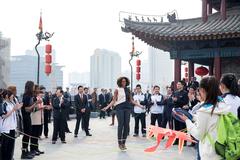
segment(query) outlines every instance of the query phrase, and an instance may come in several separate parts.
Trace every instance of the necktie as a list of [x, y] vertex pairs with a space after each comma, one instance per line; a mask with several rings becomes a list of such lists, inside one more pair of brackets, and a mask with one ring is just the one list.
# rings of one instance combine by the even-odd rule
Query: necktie
[[106, 94], [103, 94], [104, 98], [104, 104], [106, 102], [105, 95]]

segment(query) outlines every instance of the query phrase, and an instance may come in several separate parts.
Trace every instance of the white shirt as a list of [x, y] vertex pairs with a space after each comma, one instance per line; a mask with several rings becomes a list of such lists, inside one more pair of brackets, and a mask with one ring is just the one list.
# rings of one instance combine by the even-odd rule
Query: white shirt
[[116, 101], [114, 105], [115, 106], [122, 103], [126, 101], [126, 96], [124, 88], [117, 88], [118, 92], [117, 100]]
[[237, 115], [237, 111], [240, 106], [240, 98], [237, 96], [235, 96], [231, 94], [228, 94], [223, 98], [225, 103], [231, 107], [230, 110], [230, 112], [234, 114], [236, 117]]
[[[0, 132], [3, 133], [10, 133], [10, 130], [15, 130], [17, 126], [16, 114], [14, 111], [12, 114], [7, 117], [3, 119], [1, 116], [0, 121]], [[9, 102], [5, 101], [4, 103], [8, 104], [6, 106], [6, 111], [9, 112], [14, 108], [14, 103]]]
[[157, 105], [157, 102], [161, 102], [163, 98], [164, 97], [160, 94], [161, 95], [155, 94], [151, 96], [151, 102], [154, 103], [152, 107], [150, 108], [150, 112], [154, 114], [162, 114], [163, 112], [163, 110], [164, 106], [162, 105]]
[[[144, 94], [140, 93], [142, 94], [136, 94], [133, 96], [133, 100], [139, 104], [140, 104], [140, 102], [145, 100], [145, 98]], [[141, 113], [145, 113], [146, 111], [144, 106], [144, 109], [143, 109], [138, 106], [134, 106], [134, 113], [139, 113], [137, 114]]]

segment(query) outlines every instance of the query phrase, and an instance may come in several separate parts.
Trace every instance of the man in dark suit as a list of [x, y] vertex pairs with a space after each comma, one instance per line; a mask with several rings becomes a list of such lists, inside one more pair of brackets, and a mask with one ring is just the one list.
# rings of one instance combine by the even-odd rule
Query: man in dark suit
[[53, 100], [52, 107], [53, 105], [53, 110], [54, 126], [52, 139], [52, 143], [55, 144], [57, 140], [58, 134], [60, 138], [62, 142], [62, 143], [66, 143], [65, 138], [65, 125], [62, 125], [65, 123], [66, 119], [66, 107], [68, 104], [68, 100], [63, 97], [63, 93], [64, 93], [62, 89], [58, 89], [56, 92], [56, 96]]
[[77, 137], [79, 129], [79, 127], [81, 120], [82, 120], [84, 124], [84, 128], [86, 133], [86, 136], [92, 136], [89, 132], [88, 128], [89, 126], [88, 127], [87, 117], [89, 110], [87, 106], [88, 105], [88, 101], [87, 97], [84, 93], [84, 89], [83, 86], [78, 86], [78, 92], [79, 92], [78, 94], [74, 96], [74, 100], [76, 108], [76, 115], [77, 120], [74, 135], [75, 133], [75, 137]]
[[[87, 97], [87, 105], [85, 115], [86, 113], [86, 119], [87, 125], [89, 128], [90, 115], [91, 115], [92, 105], [92, 97], [89, 93], [89, 90], [86, 86], [84, 89], [84, 93]], [[82, 121], [82, 130], [85, 130], [84, 121]], [[88, 127], [87, 129], [90, 130]]]
[[102, 109], [108, 105], [109, 100], [107, 99], [109, 99], [107, 94], [106, 94], [104, 89], [101, 89], [101, 93], [102, 92], [99, 96], [99, 101], [100, 115], [100, 119], [103, 118], [105, 119], [105, 111], [102, 111]]
[[[182, 108], [189, 103], [188, 93], [185, 89], [184, 91], [184, 83], [183, 81], [179, 81], [177, 84], [177, 92], [176, 90], [173, 94], [173, 99], [172, 97], [174, 104], [174, 108]], [[179, 131], [186, 128], [186, 124], [179, 121], [175, 119], [174, 122], [175, 126], [175, 130], [178, 131]], [[177, 142], [176, 140], [174, 144], [178, 144], [178, 140]]]

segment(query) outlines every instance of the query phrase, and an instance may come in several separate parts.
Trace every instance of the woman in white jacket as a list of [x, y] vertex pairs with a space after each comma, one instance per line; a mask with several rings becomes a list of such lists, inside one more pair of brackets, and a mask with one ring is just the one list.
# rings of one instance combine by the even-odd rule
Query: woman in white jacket
[[223, 98], [225, 103], [229, 105], [231, 107], [230, 111], [236, 116], [238, 115], [238, 109], [240, 105], [239, 90], [237, 80], [234, 74], [228, 73], [230, 74], [224, 74], [221, 79], [219, 88], [220, 88], [222, 95], [223, 93], [222, 98]]
[[219, 90], [219, 84], [215, 77], [210, 76], [202, 79], [200, 83], [199, 92], [201, 97], [204, 102], [201, 108], [197, 111], [196, 116], [196, 122], [194, 123], [185, 116], [183, 115], [178, 114], [179, 117], [186, 122], [188, 132], [199, 141], [199, 151], [201, 159], [202, 160], [218, 160], [222, 159], [218, 154], [217, 156], [215, 149], [211, 144], [209, 140], [206, 136], [208, 134], [214, 139], [212, 140], [216, 140], [217, 136], [217, 122], [221, 114], [225, 114], [229, 112], [230, 107], [225, 103], [221, 100], [220, 100], [218, 96]]

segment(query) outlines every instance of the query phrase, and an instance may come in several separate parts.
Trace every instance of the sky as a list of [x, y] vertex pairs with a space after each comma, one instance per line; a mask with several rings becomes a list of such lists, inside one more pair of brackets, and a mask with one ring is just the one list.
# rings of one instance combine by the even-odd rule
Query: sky
[[[4, 37], [8, 37], [11, 38], [11, 55], [17, 55], [24, 54], [25, 50], [33, 48], [37, 42], [35, 34], [38, 32], [38, 27], [40, 12], [42, 9], [43, 26], [43, 30], [46, 31], [55, 33], [50, 43], [52, 44], [57, 53], [56, 58], [58, 63], [65, 66], [64, 71], [65, 75], [70, 72], [86, 72], [90, 71], [90, 57], [96, 48], [103, 48], [114, 51], [119, 53], [122, 58], [122, 71], [129, 69], [128, 61], [131, 48], [131, 34], [122, 32], [121, 29], [121, 24], [119, 21], [119, 12], [122, 11], [137, 13], [148, 15], [163, 15], [176, 9], [177, 11], [179, 19], [193, 18], [201, 16], [201, 0], [85, 0], [0, 0], [0, 30]], [[143, 51], [141, 59], [147, 59], [147, 45], [136, 38], [135, 45], [136, 50]], [[45, 45], [44, 41], [40, 44]]]

